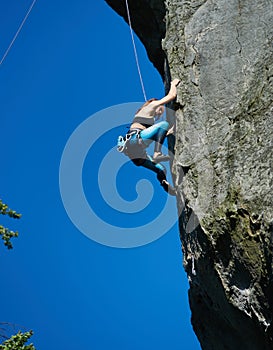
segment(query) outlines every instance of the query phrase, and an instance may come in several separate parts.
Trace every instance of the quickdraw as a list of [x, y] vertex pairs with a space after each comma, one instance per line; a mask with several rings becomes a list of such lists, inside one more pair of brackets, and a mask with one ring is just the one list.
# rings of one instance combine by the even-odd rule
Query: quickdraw
[[[141, 130], [139, 129], [132, 129], [124, 136], [126, 137], [120, 136], [118, 138], [118, 145], [117, 150], [122, 153], [123, 153], [131, 159], [135, 165], [139, 166], [143, 164], [147, 158], [147, 154], [145, 150], [146, 147], [140, 135]], [[136, 135], [135, 139], [131, 140], [134, 135]]]
[[130, 143], [130, 141], [133, 135], [136, 135], [137, 138], [140, 142], [140, 129], [132, 129], [124, 136], [126, 137], [120, 136], [118, 138], [118, 145], [117, 150], [122, 153], [125, 153], [126, 155], [126, 150], [127, 150]]

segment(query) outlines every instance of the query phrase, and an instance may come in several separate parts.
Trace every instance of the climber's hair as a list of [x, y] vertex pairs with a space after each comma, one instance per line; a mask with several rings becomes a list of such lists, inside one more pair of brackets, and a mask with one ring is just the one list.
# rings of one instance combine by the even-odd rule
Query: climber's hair
[[151, 103], [152, 102], [158, 100], [157, 98], [152, 98], [148, 100], [136, 111], [135, 115], [136, 114], [139, 113], [141, 109], [145, 107]]

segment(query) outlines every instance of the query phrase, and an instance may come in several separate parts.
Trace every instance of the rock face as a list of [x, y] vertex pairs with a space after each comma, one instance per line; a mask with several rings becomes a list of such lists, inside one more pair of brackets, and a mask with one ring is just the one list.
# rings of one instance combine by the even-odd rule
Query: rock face
[[[178, 208], [183, 210], [180, 216], [180, 230], [184, 259], [184, 266], [190, 282], [189, 299], [192, 312], [192, 325], [203, 349], [208, 350], [236, 349], [255, 350], [273, 349], [273, 205], [272, 197], [273, 99], [273, 0], [165, 0], [129, 0], [133, 28], [146, 47], [149, 57], [160, 73], [167, 87], [171, 77], [179, 77], [182, 82], [179, 87], [176, 109], [176, 128], [175, 157], [172, 168], [176, 186]], [[126, 19], [125, 0], [107, 0], [108, 4]]]

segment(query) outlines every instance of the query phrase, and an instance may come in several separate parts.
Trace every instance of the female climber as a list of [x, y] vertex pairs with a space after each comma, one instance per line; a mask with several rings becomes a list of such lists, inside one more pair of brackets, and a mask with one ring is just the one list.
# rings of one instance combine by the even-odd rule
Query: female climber
[[[147, 101], [137, 112], [125, 137], [119, 136], [117, 150], [124, 153], [132, 160], [135, 165], [144, 167], [151, 170], [157, 174], [157, 178], [165, 191], [172, 195], [175, 195], [175, 189], [170, 185], [166, 179], [166, 169], [160, 162], [168, 161], [171, 158], [167, 155], [162, 154], [161, 149], [166, 136], [172, 132], [173, 126], [170, 130], [168, 121], [163, 121], [155, 123], [165, 111], [164, 105], [175, 99], [177, 95], [177, 87], [180, 82], [180, 79], [174, 79], [171, 83], [170, 90], [166, 96], [159, 100], [154, 98]], [[153, 141], [155, 142], [154, 153], [152, 157], [147, 154], [146, 149]]]

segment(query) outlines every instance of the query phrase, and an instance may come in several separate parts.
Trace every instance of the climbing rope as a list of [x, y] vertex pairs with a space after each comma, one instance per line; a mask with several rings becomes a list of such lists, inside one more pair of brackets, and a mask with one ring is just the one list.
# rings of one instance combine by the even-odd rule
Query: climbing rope
[[33, 1], [28, 10], [24, 18], [19, 27], [10, 44], [4, 54], [0, 62], [0, 64], [1, 66], [5, 59], [12, 47], [19, 34], [22, 29], [34, 6], [37, 0], [33, 0]]
[[147, 101], [147, 99], [144, 85], [140, 68], [139, 59], [138, 61], [138, 56], [135, 43], [133, 31], [131, 22], [131, 18], [129, 9], [128, 0], [125, 0], [126, 4], [126, 8], [127, 12], [128, 21], [130, 29], [131, 36], [133, 45], [135, 58], [138, 72], [142, 89], [142, 90], [144, 97], [145, 101]]

